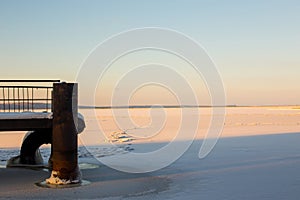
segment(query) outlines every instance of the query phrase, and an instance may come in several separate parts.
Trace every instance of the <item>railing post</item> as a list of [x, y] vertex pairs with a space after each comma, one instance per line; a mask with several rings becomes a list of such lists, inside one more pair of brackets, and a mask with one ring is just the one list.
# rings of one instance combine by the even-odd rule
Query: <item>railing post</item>
[[76, 126], [78, 118], [78, 87], [77, 83], [54, 83], [53, 92], [53, 121], [52, 144], [52, 173], [50, 178], [46, 180], [47, 183], [52, 184], [62, 184], [81, 183], [81, 175], [78, 166], [78, 150], [77, 131]]

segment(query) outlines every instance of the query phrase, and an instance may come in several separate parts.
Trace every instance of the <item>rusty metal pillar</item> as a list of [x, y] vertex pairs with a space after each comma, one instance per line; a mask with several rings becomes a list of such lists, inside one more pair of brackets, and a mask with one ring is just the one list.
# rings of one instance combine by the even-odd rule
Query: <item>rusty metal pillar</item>
[[52, 164], [52, 174], [50, 178], [45, 181], [51, 184], [60, 184], [81, 183], [81, 174], [79, 170], [78, 163], [78, 150], [77, 131], [76, 127], [78, 119], [78, 87], [77, 83], [54, 83], [53, 94], [53, 121], [52, 144], [52, 156], [51, 160]]

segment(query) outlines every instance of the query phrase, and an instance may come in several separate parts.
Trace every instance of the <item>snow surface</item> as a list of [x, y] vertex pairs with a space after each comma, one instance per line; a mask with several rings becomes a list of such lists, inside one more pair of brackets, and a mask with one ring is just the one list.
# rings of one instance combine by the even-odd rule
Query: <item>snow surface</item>
[[12, 112], [0, 112], [0, 120], [3, 119], [52, 119], [53, 117], [53, 116], [52, 112]]
[[[154, 199], [179, 200], [183, 199], [194, 200], [251, 200], [255, 199], [264, 200], [280, 200], [284, 199], [293, 200], [300, 200], [300, 109], [288, 108], [267, 108], [233, 108], [227, 109], [226, 121], [222, 135], [217, 144], [210, 154], [202, 160], [197, 157], [202, 143], [206, 125], [200, 124], [198, 133], [192, 144], [182, 156], [169, 166], [154, 172], [141, 174], [133, 174], [122, 173], [107, 167], [99, 161], [118, 159], [126, 161], [127, 154], [153, 152], [165, 146], [174, 137], [178, 122], [178, 109], [167, 109], [167, 120], [161, 132], [154, 135], [148, 134], [147, 124], [152, 121], [147, 109], [134, 109], [130, 111], [133, 120], [137, 124], [123, 128], [116, 125], [109, 109], [103, 110], [97, 110], [97, 120], [82, 111], [88, 126], [83, 133], [79, 135], [79, 141], [81, 145], [85, 145], [89, 152], [80, 150], [79, 162], [93, 163], [99, 165], [98, 169], [83, 170], [83, 179], [92, 182], [87, 186], [65, 190], [43, 190], [33, 185], [33, 180], [22, 171], [18, 172], [25, 177], [22, 181], [27, 181], [28, 184], [20, 184], [19, 177], [9, 177], [9, 171], [3, 171], [2, 176], [6, 182], [0, 188], [0, 196], [5, 198], [30, 199], [52, 199], [56, 198], [69, 199], [118, 199], [141, 200]], [[201, 122], [209, 124], [209, 109], [203, 109]], [[0, 138], [7, 142], [8, 135], [2, 134]], [[145, 165], [151, 165], [153, 160], [145, 160]], [[10, 150], [0, 149], [5, 154]], [[100, 131], [98, 127], [98, 122], [102, 126]], [[190, 118], [197, 113], [191, 112]], [[59, 183], [61, 180], [49, 180]], [[185, 140], [178, 140], [178, 145]], [[164, 161], [164, 155], [160, 160]], [[122, 115], [122, 120], [126, 117]], [[131, 163], [133, 168], [135, 163]], [[122, 139], [126, 139], [125, 143]]]

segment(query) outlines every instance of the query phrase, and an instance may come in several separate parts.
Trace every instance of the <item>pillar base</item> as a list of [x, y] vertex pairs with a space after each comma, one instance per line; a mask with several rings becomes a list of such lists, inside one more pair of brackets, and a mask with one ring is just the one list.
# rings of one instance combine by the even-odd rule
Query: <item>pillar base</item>
[[90, 184], [90, 182], [85, 180], [81, 180], [80, 183], [67, 184], [61, 185], [53, 184], [49, 184], [45, 181], [39, 182], [34, 184], [37, 186], [45, 188], [50, 188], [54, 189], [59, 188], [67, 188], [78, 187], [88, 185]]
[[55, 185], [62, 185], [77, 184], [81, 183], [81, 174], [79, 170], [79, 168], [77, 168], [74, 172], [70, 173], [68, 173], [68, 178], [61, 178], [61, 175], [59, 171], [54, 171], [53, 169], [50, 178], [46, 179], [46, 183], [48, 184]]

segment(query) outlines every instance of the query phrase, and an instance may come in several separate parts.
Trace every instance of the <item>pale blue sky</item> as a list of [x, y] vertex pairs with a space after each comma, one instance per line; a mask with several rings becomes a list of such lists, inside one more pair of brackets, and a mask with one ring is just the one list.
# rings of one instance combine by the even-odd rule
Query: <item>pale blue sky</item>
[[64, 1], [30, 1], [0, 0], [0, 79], [11, 79], [22, 78], [26, 79], [39, 78], [58, 78], [69, 81], [74, 81], [80, 65], [94, 47], [108, 37], [119, 32], [134, 28], [149, 27], [153, 26], [173, 29], [181, 32], [193, 38], [203, 46], [217, 65], [223, 78], [226, 89], [228, 104], [251, 105], [282, 104], [300, 104], [300, 85], [298, 81], [300, 73], [300, 1], [283, 0], [279, 1], [273, 0], [234, 1], [168, 0], [161, 1], [157, 0], [120, 0], [78, 1], [74, 0]]

